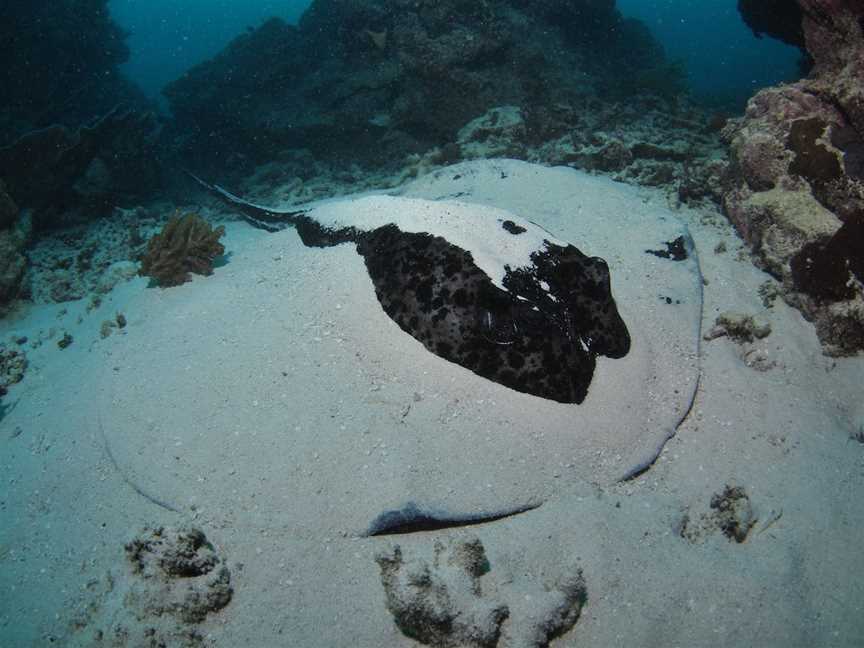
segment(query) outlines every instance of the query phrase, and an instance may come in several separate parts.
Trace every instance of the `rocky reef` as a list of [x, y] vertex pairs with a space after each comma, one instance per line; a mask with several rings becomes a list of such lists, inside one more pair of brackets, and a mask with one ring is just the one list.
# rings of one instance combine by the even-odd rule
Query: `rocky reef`
[[[500, 106], [544, 106], [553, 112], [564, 105], [563, 117], [572, 131], [584, 125], [571, 119], [592, 110], [590, 99], [610, 104], [638, 92], [672, 104], [685, 87], [683, 71], [669, 63], [643, 23], [621, 17], [613, 0], [550, 0], [465, 3], [459, 0], [420, 2], [412, 0], [315, 0], [295, 28], [275, 18], [235, 40], [217, 58], [196, 67], [166, 88], [183, 159], [195, 169], [241, 178], [263, 163], [272, 162], [295, 169], [300, 179], [309, 179], [309, 159], [327, 162], [346, 171], [404, 167], [411, 157], [451, 145], [441, 159], [458, 158], [457, 135], [467, 123]], [[539, 127], [532, 139], [546, 139], [554, 135]], [[544, 115], [534, 114], [533, 124], [544, 123]]]
[[801, 0], [788, 10], [802, 15], [801, 30], [814, 67], [807, 77], [793, 84], [763, 89], [749, 101], [744, 117], [730, 121], [722, 132], [730, 145], [731, 165], [722, 202], [727, 215], [752, 250], [758, 264], [784, 283], [784, 298], [812, 321], [828, 355], [845, 355], [864, 349], [864, 295], [862, 266], [864, 239], [860, 234], [864, 220], [864, 20], [864, 5], [842, 0]]

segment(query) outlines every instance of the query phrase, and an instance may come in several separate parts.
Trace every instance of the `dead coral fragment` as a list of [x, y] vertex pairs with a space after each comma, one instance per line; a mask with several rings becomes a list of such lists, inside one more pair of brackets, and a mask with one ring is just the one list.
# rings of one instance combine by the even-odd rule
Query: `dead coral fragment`
[[685, 513], [679, 527], [678, 532], [681, 537], [692, 543], [702, 543], [712, 534], [719, 530], [730, 540], [740, 544], [746, 541], [750, 532], [757, 522], [758, 518], [751, 504], [750, 499], [744, 488], [739, 486], [733, 486], [726, 484], [722, 491], [712, 494], [709, 511], [698, 516], [691, 516], [689, 512]]
[[483, 598], [480, 579], [490, 569], [482, 543], [476, 538], [465, 541], [451, 541], [448, 546], [436, 541], [432, 563], [421, 559], [405, 560], [399, 545], [376, 555], [386, 596], [387, 606], [403, 634], [423, 644], [439, 648], [493, 648], [498, 645], [502, 624], [509, 615], [509, 607], [497, 601]]
[[733, 312], [723, 312], [716, 318], [714, 327], [702, 336], [706, 340], [712, 340], [720, 337], [727, 336], [738, 342], [752, 343], [756, 339], [762, 339], [771, 334], [771, 325], [760, 321], [751, 315]]
[[190, 213], [181, 217], [175, 216], [166, 224], [161, 232], [153, 236], [148, 243], [147, 250], [142, 259], [139, 275], [151, 277], [160, 287], [177, 286], [190, 280], [190, 273], [205, 275], [212, 275], [214, 259], [224, 253], [224, 246], [218, 242], [224, 231], [224, 227], [220, 226], [215, 229], [197, 214]]

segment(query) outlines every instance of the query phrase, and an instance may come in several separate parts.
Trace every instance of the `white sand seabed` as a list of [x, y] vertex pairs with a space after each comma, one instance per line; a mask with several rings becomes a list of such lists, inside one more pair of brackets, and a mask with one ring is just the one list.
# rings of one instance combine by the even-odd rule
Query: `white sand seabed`
[[[305, 249], [293, 230], [268, 235], [239, 222], [228, 225], [224, 242], [230, 257], [213, 275], [170, 290], [148, 289], [143, 278], [118, 286], [93, 313], [80, 303], [39, 307], [2, 325], [2, 336], [68, 329], [76, 341], [61, 352], [53, 339], [30, 351], [27, 377], [3, 401], [14, 405], [0, 422], [0, 463], [3, 480], [0, 526], [0, 646], [43, 646], [49, 633], [62, 645], [92, 645], [95, 630], [146, 625], [122, 606], [129, 569], [122, 547], [147, 522], [176, 526], [187, 520], [202, 528], [232, 570], [233, 601], [197, 627], [213, 646], [411, 646], [387, 612], [375, 553], [398, 542], [406, 555], [427, 550], [437, 538], [480, 537], [492, 569], [483, 579], [483, 595], [511, 605], [500, 645], [514, 646], [534, 594], [577, 565], [585, 575], [589, 598], [577, 625], [552, 646], [864, 646], [864, 551], [864, 446], [849, 437], [864, 421], [864, 360], [824, 358], [811, 325], [780, 301], [766, 310], [756, 290], [768, 277], [735, 255], [741, 246], [728, 228], [705, 225], [694, 211], [670, 212], [662, 192], [626, 186], [576, 172], [501, 161], [460, 165], [420, 179], [399, 194], [502, 206], [609, 262], [618, 306], [634, 337], [634, 351], [624, 360], [601, 359], [585, 404], [564, 406], [513, 392], [433, 356], [384, 315], [354, 246]], [[702, 343], [698, 359], [682, 350], [695, 347], [698, 313], [660, 303], [655, 290], [668, 267], [675, 277], [666, 296], [692, 298], [692, 274], [644, 252], [643, 237], [679, 231], [681, 219], [693, 235], [706, 281], [703, 329], [710, 328], [717, 313], [732, 310], [758, 314], [772, 324], [772, 335], [754, 344], [777, 366], [761, 373], [745, 364], [742, 346], [725, 338]], [[541, 503], [534, 511], [478, 526], [389, 537], [361, 537], [372, 518], [411, 501], [460, 514]], [[691, 543], [678, 534], [682, 519], [708, 513], [711, 497], [729, 484], [745, 488], [758, 520], [745, 543], [731, 542], [718, 531]], [[687, 389], [702, 370], [695, 406], [650, 471], [620, 484], [615, 479], [667, 435], [661, 430], [689, 407]], [[101, 340], [98, 326], [120, 310], [129, 321], [124, 331]], [[616, 214], [616, 227], [603, 226], [605, 214]], [[103, 431], [115, 461], [105, 453]], [[730, 251], [713, 253], [722, 240]]]

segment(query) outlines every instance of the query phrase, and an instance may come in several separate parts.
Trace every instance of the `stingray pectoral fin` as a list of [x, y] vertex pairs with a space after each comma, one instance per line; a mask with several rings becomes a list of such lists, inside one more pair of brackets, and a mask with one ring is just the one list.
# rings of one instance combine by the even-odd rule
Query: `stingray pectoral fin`
[[590, 340], [589, 347], [594, 353], [611, 358], [622, 358], [630, 351], [631, 340], [628, 329], [617, 310], [617, 306], [612, 296], [610, 272], [606, 261], [599, 257], [592, 257], [587, 260], [587, 274], [592, 287], [585, 292], [591, 296], [590, 312], [588, 316], [590, 323], [586, 328]]

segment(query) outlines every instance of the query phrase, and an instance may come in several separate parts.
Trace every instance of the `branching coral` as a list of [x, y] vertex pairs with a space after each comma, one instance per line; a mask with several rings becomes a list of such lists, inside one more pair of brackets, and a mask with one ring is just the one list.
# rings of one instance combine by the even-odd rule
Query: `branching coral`
[[148, 243], [147, 250], [142, 259], [139, 275], [151, 277], [160, 287], [176, 286], [190, 280], [190, 273], [205, 275], [212, 275], [214, 259], [224, 253], [224, 246], [218, 242], [224, 231], [224, 227], [220, 226], [215, 229], [197, 214], [190, 213], [183, 216], [175, 216], [166, 224], [161, 232], [153, 236]]

